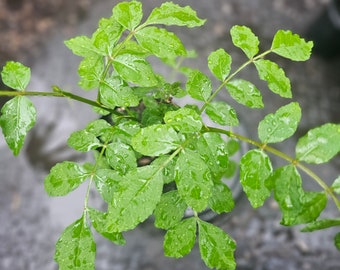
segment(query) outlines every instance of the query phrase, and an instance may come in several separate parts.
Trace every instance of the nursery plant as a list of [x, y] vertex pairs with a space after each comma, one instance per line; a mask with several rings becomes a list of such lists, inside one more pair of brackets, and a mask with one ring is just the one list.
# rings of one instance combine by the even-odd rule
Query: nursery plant
[[[14, 155], [18, 155], [24, 143], [25, 137], [36, 121], [36, 110], [29, 97], [36, 96], [62, 97], [88, 104], [98, 115], [98, 119], [90, 122], [81, 130], [71, 133], [67, 141], [68, 146], [80, 152], [92, 152], [93, 160], [82, 164], [66, 160], [53, 166], [43, 182], [48, 196], [66, 196], [86, 180], [88, 185], [83, 211], [75, 221], [65, 229], [56, 244], [55, 259], [61, 269], [95, 269], [96, 246], [93, 235], [94, 231], [118, 245], [125, 245], [124, 232], [131, 230], [153, 215], [154, 226], [166, 231], [164, 238], [164, 252], [166, 256], [178, 258], [188, 254], [197, 240], [202, 259], [209, 268], [236, 269], [234, 255], [236, 241], [220, 228], [202, 218], [201, 213], [208, 210], [219, 215], [231, 212], [235, 203], [232, 189], [228, 185], [228, 178], [237, 178], [252, 207], [260, 208], [269, 197], [274, 197], [282, 214], [281, 225], [288, 226], [306, 224], [301, 231], [308, 232], [340, 225], [340, 218], [326, 219], [318, 218], [328, 203], [334, 203], [340, 212], [340, 176], [329, 186], [307, 165], [326, 163], [340, 152], [340, 124], [328, 123], [310, 130], [297, 141], [294, 157], [275, 148], [275, 144], [284, 141], [295, 134], [301, 118], [300, 104], [292, 100], [291, 84], [284, 71], [269, 55], [275, 55], [294, 61], [305, 61], [309, 59], [313, 43], [287, 30], [278, 30], [274, 36], [270, 48], [259, 52], [259, 39], [248, 26], [235, 25], [230, 30], [230, 38], [236, 50], [242, 50], [247, 60], [237, 68], [232, 68], [232, 56], [221, 47], [210, 53], [207, 64], [211, 74], [183, 65], [183, 60], [194, 56], [196, 52], [188, 51], [178, 36], [167, 26], [198, 27], [205, 23], [191, 7], [167, 2], [153, 9], [149, 15], [144, 17], [141, 2], [119, 2], [113, 9], [112, 17], [100, 19], [97, 29], [91, 37], [79, 36], [65, 41], [66, 46], [75, 54], [83, 58], [79, 65], [80, 87], [86, 91], [96, 91], [96, 99], [92, 100], [65, 90], [60, 86], [53, 86], [50, 91], [43, 92], [29, 91], [30, 69], [19, 62], [8, 61], [1, 71], [3, 83], [14, 90], [0, 90], [0, 97], [11, 97], [1, 109], [0, 123], [5, 140]], [[224, 95], [244, 106], [254, 109], [254, 113], [260, 113], [265, 107], [261, 92], [254, 83], [240, 77], [240, 72], [253, 64], [259, 78], [266, 82], [269, 90], [287, 100], [285, 105], [266, 115], [258, 124], [258, 134], [238, 134], [237, 127], [243, 123], [234, 107], [218, 97]], [[156, 58], [182, 76], [182, 81], [172, 81], [166, 76], [157, 73], [149, 61]], [[92, 189], [99, 193], [106, 207], [102, 209], [93, 209], [89, 195]], [[320, 186], [319, 190], [305, 191], [302, 186], [301, 172]], [[271, 160], [272, 156], [283, 159], [287, 164], [274, 169]], [[233, 158], [243, 143], [250, 145], [238, 161]], [[334, 236], [334, 245], [340, 250], [340, 232]], [[182, 99], [186, 105], [178, 106]]]

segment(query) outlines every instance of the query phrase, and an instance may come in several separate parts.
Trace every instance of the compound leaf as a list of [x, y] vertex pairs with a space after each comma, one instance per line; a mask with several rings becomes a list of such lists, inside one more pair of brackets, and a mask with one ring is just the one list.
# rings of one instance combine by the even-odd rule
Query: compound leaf
[[313, 164], [319, 164], [327, 162], [339, 153], [340, 149], [340, 124], [327, 123], [319, 127], [315, 128], [311, 130], [304, 136], [299, 139], [296, 148], [296, 156], [298, 160]]
[[193, 70], [189, 75], [188, 80], [186, 84], [186, 88], [189, 95], [193, 98], [202, 101], [207, 101], [210, 96], [212, 91], [212, 87], [211, 80], [204, 74], [201, 71], [197, 70]]
[[260, 150], [257, 149], [248, 151], [241, 159], [240, 164], [240, 181], [242, 185], [243, 189], [247, 196], [252, 206], [255, 208], [262, 206], [265, 201], [270, 195], [270, 191], [266, 185], [266, 181], [272, 172], [272, 166], [269, 158], [267, 154]]
[[217, 102], [212, 102], [207, 105], [206, 109], [206, 113], [212, 121], [221, 125], [232, 126], [237, 126], [239, 123], [236, 112], [231, 106], [226, 103], [222, 101], [215, 101]]
[[221, 229], [212, 224], [199, 220], [198, 224], [199, 230], [199, 247], [201, 256], [206, 265], [210, 268], [223, 269], [229, 269], [231, 270], [236, 268], [236, 263], [234, 257], [234, 252], [236, 248], [236, 244], [234, 240], [226, 233]]
[[267, 82], [268, 86], [268, 87], [272, 92], [277, 94], [285, 98], [290, 98], [292, 97], [290, 80], [289, 79], [285, 74], [284, 70], [281, 68], [275, 63], [269, 60], [260, 59], [254, 62], [254, 63], [259, 75], [260, 79], [261, 79]]
[[291, 32], [292, 31], [279, 30], [275, 35], [271, 46], [271, 50], [275, 53], [283, 57], [290, 59], [294, 61], [305, 61], [310, 58], [311, 52], [313, 45], [312, 41], [307, 42], [298, 35]]
[[165, 123], [171, 126], [182, 133], [188, 133], [197, 132], [201, 130], [203, 123], [202, 125], [202, 120], [200, 116], [195, 110], [188, 108], [181, 108], [175, 111], [169, 111], [165, 113], [164, 119]]
[[182, 7], [178, 5], [171, 2], [167, 2], [158, 7], [153, 9], [150, 15], [146, 20], [145, 24], [158, 24], [171, 25], [191, 27], [195, 27], [200, 26], [204, 24], [205, 20], [198, 18], [196, 13], [190, 6]]
[[169, 257], [180, 258], [188, 254], [192, 249], [195, 243], [196, 237], [196, 221], [194, 217], [185, 219], [179, 223], [174, 226], [174, 227], [167, 231], [164, 238], [164, 254]]
[[283, 106], [277, 110], [274, 114], [268, 114], [264, 119], [259, 122], [258, 131], [259, 139], [264, 143], [275, 143], [280, 142], [292, 136], [295, 132], [297, 128], [301, 118], [301, 108], [297, 102], [292, 102], [287, 105]]
[[258, 49], [259, 43], [259, 41], [257, 36], [253, 33], [251, 29], [245, 26], [242, 26], [236, 25], [231, 28], [230, 32], [232, 39], [233, 44], [237, 47], [241, 48], [242, 50], [247, 56], [250, 59], [258, 53], [259, 47]]
[[143, 16], [142, 3], [137, 1], [133, 1], [129, 2], [123, 2], [119, 3], [113, 8], [112, 13], [112, 17], [114, 17], [116, 21], [118, 21], [122, 26], [131, 31], [136, 27], [139, 25]]
[[3, 83], [9, 87], [16, 90], [20, 91], [24, 91], [28, 84], [30, 80], [31, 74], [30, 68], [25, 66], [21, 63], [12, 61], [8, 61], [1, 72], [1, 75]]
[[212, 52], [208, 57], [208, 66], [213, 75], [218, 79], [222, 81], [224, 81], [229, 74], [231, 69], [232, 58], [231, 57], [224, 49], [221, 48], [217, 50]]
[[96, 245], [92, 234], [88, 226], [85, 221], [85, 218], [82, 216], [79, 220], [68, 226], [63, 232], [56, 244], [56, 249], [54, 259], [59, 265], [59, 269], [64, 270], [68, 269], [87, 270], [94, 270], [95, 268]]
[[234, 99], [239, 103], [251, 108], [263, 108], [262, 96], [260, 92], [255, 85], [251, 83], [248, 81], [241, 79], [236, 79], [232, 81], [231, 81], [227, 84], [226, 84], [228, 91], [232, 97]]

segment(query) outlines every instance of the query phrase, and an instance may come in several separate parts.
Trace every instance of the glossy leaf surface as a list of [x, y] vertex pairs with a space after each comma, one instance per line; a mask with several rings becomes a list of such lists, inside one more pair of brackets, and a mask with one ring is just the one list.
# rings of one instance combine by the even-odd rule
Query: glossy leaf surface
[[1, 77], [4, 84], [13, 89], [20, 91], [24, 91], [28, 84], [30, 80], [31, 74], [30, 68], [18, 62], [10, 61], [8, 61], [1, 72]]
[[71, 134], [67, 141], [68, 145], [78, 151], [82, 152], [86, 152], [97, 148], [101, 146], [101, 144], [99, 140], [96, 136], [95, 134], [91, 133], [86, 130], [80, 130], [72, 133]]
[[134, 169], [137, 168], [137, 159], [134, 151], [130, 145], [125, 144], [121, 142], [115, 142], [108, 144], [106, 148], [105, 155], [109, 164], [113, 169], [117, 170], [120, 174], [124, 175], [125, 174], [129, 171]]
[[259, 41], [257, 36], [253, 33], [251, 29], [245, 26], [242, 26], [236, 25], [231, 28], [230, 32], [232, 39], [233, 44], [237, 47], [241, 48], [248, 58], [251, 58], [257, 54], [259, 49], [258, 50]]
[[210, 119], [216, 123], [221, 125], [232, 126], [237, 126], [239, 123], [236, 112], [231, 106], [226, 103], [222, 101], [216, 101], [208, 104], [206, 108], [206, 112]]
[[112, 13], [114, 18], [123, 26], [127, 29], [132, 30], [137, 26], [138, 26], [143, 16], [142, 3], [137, 1], [133, 1], [129, 2], [123, 2], [119, 3], [113, 8]]
[[222, 183], [214, 183], [214, 185], [212, 188], [212, 195], [208, 203], [209, 207], [210, 208], [215, 212], [219, 214], [224, 213], [230, 212], [234, 207], [235, 203], [233, 197], [232, 192], [229, 187], [225, 184], [221, 182]]
[[302, 232], [310, 232], [318, 230], [322, 230], [328, 228], [338, 226], [340, 226], [340, 219], [322, 219], [320, 220], [315, 221], [311, 223], [310, 223], [301, 229]]
[[227, 76], [229, 75], [231, 68], [232, 59], [230, 55], [223, 49], [219, 49], [215, 51], [214, 51], [209, 55], [208, 60], [208, 66], [210, 70], [215, 76], [218, 80], [224, 81]]
[[201, 130], [203, 123], [202, 125], [202, 120], [199, 114], [195, 111], [189, 108], [181, 108], [175, 111], [169, 111], [165, 114], [164, 119], [165, 123], [171, 126], [178, 131], [182, 133], [188, 133], [197, 132]]
[[190, 73], [186, 86], [187, 91], [190, 96], [195, 99], [202, 101], [206, 101], [210, 97], [212, 90], [212, 85], [210, 79], [204, 74], [201, 71], [195, 70]]

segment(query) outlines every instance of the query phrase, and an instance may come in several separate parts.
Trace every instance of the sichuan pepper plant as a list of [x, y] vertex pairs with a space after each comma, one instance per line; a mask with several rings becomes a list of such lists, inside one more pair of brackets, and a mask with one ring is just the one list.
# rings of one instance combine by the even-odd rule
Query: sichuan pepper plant
[[[78, 71], [80, 77], [79, 86], [86, 91], [96, 91], [97, 99], [90, 100], [54, 86], [50, 92], [34, 92], [26, 89], [30, 79], [30, 69], [17, 62], [7, 62], [1, 73], [3, 82], [15, 91], [0, 91], [0, 95], [13, 97], [1, 109], [0, 123], [5, 140], [14, 155], [18, 155], [28, 132], [35, 125], [36, 109], [28, 97], [33, 96], [64, 97], [88, 104], [99, 114], [98, 120], [91, 121], [84, 129], [71, 133], [67, 142], [69, 146], [80, 152], [93, 152], [93, 162], [81, 164], [71, 161], [64, 161], [55, 165], [44, 180], [45, 188], [49, 196], [65, 196], [87, 180], [88, 188], [84, 201], [84, 209], [77, 220], [65, 229], [56, 244], [55, 259], [61, 269], [95, 269], [96, 246], [92, 232], [96, 231], [116, 244], [121, 245], [125, 243], [123, 233], [133, 229], [153, 214], [155, 227], [166, 230], [164, 241], [164, 252], [166, 256], [178, 258], [188, 254], [197, 240], [202, 258], [207, 267], [221, 269], [236, 269], [234, 254], [236, 243], [224, 230], [200, 218], [200, 213], [208, 209], [218, 214], [232, 212], [235, 203], [232, 192], [225, 179], [236, 171], [235, 161], [231, 159], [239, 147], [240, 142], [250, 144], [249, 150], [239, 159], [239, 181], [252, 207], [259, 208], [271, 195], [277, 202], [282, 215], [281, 224], [285, 226], [305, 224], [303, 231], [312, 231], [340, 225], [340, 218], [328, 219], [317, 219], [329, 201], [335, 204], [340, 212], [340, 176], [329, 186], [304, 164], [324, 164], [337, 155], [340, 149], [340, 124], [328, 123], [310, 130], [307, 134], [297, 140], [295, 157], [291, 157], [275, 148], [274, 144], [293, 136], [301, 120], [301, 107], [292, 98], [290, 80], [279, 65], [268, 59], [266, 55], [275, 54], [293, 61], [304, 61], [309, 59], [313, 44], [288, 31], [279, 30], [273, 38], [271, 47], [260, 53], [258, 37], [246, 26], [233, 26], [230, 31], [232, 43], [244, 52], [248, 60], [235, 70], [231, 69], [232, 57], [223, 49], [213, 50], [206, 61], [211, 72], [209, 76], [197, 69], [181, 66], [183, 59], [192, 56], [193, 52], [187, 51], [181, 40], [164, 26], [200, 27], [204, 23], [189, 6], [184, 7], [168, 2], [156, 8], [143, 20], [142, 2], [133, 1], [117, 3], [110, 18], [102, 18], [97, 29], [91, 37], [79, 36], [66, 41], [66, 45], [75, 54], [82, 57]], [[252, 138], [235, 132], [235, 127], [242, 124], [235, 109], [226, 102], [218, 99], [217, 95], [228, 95], [242, 105], [255, 109], [264, 108], [261, 91], [251, 82], [239, 77], [239, 72], [253, 64], [260, 79], [267, 82], [269, 90], [287, 100], [287, 104], [268, 114], [258, 124], [258, 134]], [[164, 64], [185, 75], [185, 82], [169, 82], [168, 78], [156, 73], [149, 62], [150, 56], [159, 58]], [[96, 209], [90, 206], [89, 194], [91, 190], [96, 190], [107, 205], [106, 209]], [[320, 191], [304, 191], [300, 171], [319, 184]], [[284, 159], [288, 165], [273, 169], [269, 154]], [[335, 245], [340, 250], [340, 232], [334, 238]], [[202, 117], [209, 117], [216, 125], [210, 127]], [[184, 98], [186, 105], [182, 107], [175, 102]], [[212, 76], [219, 86], [213, 90]], [[184, 215], [188, 209], [194, 214]]]

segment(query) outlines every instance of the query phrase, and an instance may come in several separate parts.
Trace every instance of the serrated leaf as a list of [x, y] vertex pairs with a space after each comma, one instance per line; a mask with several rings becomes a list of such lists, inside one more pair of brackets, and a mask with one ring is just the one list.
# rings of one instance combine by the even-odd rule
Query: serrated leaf
[[133, 90], [128, 86], [123, 83], [119, 77], [113, 77], [115, 78], [110, 78], [100, 83], [99, 90], [100, 99], [101, 103], [109, 108], [122, 107], [134, 107], [139, 104], [140, 98], [134, 94]]
[[198, 70], [193, 70], [189, 75], [188, 80], [186, 84], [186, 89], [188, 93], [192, 98], [203, 101], [207, 101], [210, 96], [212, 91], [212, 87], [211, 80], [204, 74]]
[[135, 36], [139, 44], [145, 49], [149, 51], [159, 58], [164, 59], [174, 59], [178, 56], [186, 55], [186, 50], [180, 39], [173, 33], [166, 30], [166, 29], [154, 27], [145, 27], [136, 33]]
[[180, 196], [185, 200], [186, 204], [192, 208], [195, 212], [200, 212], [206, 209], [208, 201], [211, 196], [211, 190], [213, 183], [211, 177], [210, 171], [206, 164], [203, 160], [198, 153], [188, 149], [181, 152], [178, 157], [175, 168], [175, 179]]
[[176, 149], [179, 145], [179, 137], [176, 131], [172, 127], [167, 125], [157, 124], [143, 128], [132, 138], [131, 143], [132, 147], [138, 152], [144, 155], [149, 156], [157, 156], [168, 153], [171, 151]]
[[317, 220], [313, 222], [308, 224], [299, 231], [303, 232], [313, 232], [313, 231], [326, 229], [331, 227], [340, 226], [340, 219], [324, 219], [320, 220]]
[[221, 48], [217, 50], [212, 52], [208, 57], [208, 66], [213, 75], [218, 79], [222, 81], [224, 81], [229, 74], [231, 69], [232, 58], [231, 57], [224, 49]]
[[112, 11], [112, 17], [113, 17], [123, 26], [131, 31], [136, 27], [139, 25], [143, 16], [142, 3], [140, 2], [134, 1], [130, 1], [132, 2], [122, 2], [115, 5]]
[[[117, 191], [118, 187], [119, 187], [119, 183], [123, 178], [123, 176], [116, 171], [113, 170], [108, 168], [98, 169], [95, 171], [94, 178], [93, 178], [97, 189], [99, 193], [102, 197], [104, 201], [108, 203], [112, 201], [114, 192]], [[98, 161], [96, 164], [97, 168], [98, 166]]]
[[340, 176], [338, 176], [334, 181], [331, 187], [335, 193], [340, 194]]
[[340, 251], [340, 232], [336, 234], [334, 238], [334, 244], [336, 248]]
[[131, 54], [123, 54], [117, 56], [113, 61], [113, 65], [118, 74], [125, 80], [129, 82], [134, 83], [140, 86], [150, 87], [155, 86], [159, 83], [154, 73], [150, 64], [144, 59]]
[[21, 96], [17, 96], [7, 101], [1, 109], [0, 124], [3, 133], [7, 144], [12, 151], [15, 156], [18, 155], [23, 145], [25, 139], [28, 132], [34, 125], [36, 121], [36, 110], [33, 104], [27, 97]]
[[226, 233], [221, 229], [212, 224], [199, 220], [198, 224], [199, 230], [199, 247], [201, 256], [206, 265], [210, 268], [222, 269], [226, 269], [231, 270], [236, 268], [236, 263], [234, 257], [234, 252], [236, 248], [236, 244], [234, 240]]
[[266, 181], [271, 174], [273, 169], [269, 158], [267, 154], [260, 150], [256, 149], [254, 150], [249, 150], [246, 154], [242, 156], [240, 163], [240, 181], [242, 185], [243, 189], [247, 196], [253, 208], [261, 207], [265, 201], [270, 195], [271, 191], [266, 187]]
[[196, 221], [194, 217], [185, 219], [181, 222], [174, 226], [174, 227], [167, 231], [164, 238], [164, 252], [165, 256], [167, 256], [176, 258], [180, 258], [188, 254], [192, 249], [195, 243], [196, 237]]
[[28, 84], [30, 80], [31, 74], [30, 68], [18, 62], [10, 61], [8, 61], [1, 72], [2, 82], [9, 87], [16, 90], [20, 91], [24, 91]]
[[259, 49], [258, 50], [259, 42], [258, 37], [255, 35], [249, 27], [236, 25], [231, 28], [230, 32], [232, 39], [232, 41], [235, 46], [240, 48], [247, 56], [250, 59], [257, 54]]
[[105, 67], [104, 63], [103, 58], [102, 56], [90, 56], [85, 58], [81, 61], [78, 69], [78, 73], [81, 78], [78, 84], [82, 89], [86, 90], [90, 90], [99, 86], [99, 82], [101, 81], [101, 77]]
[[230, 94], [232, 97], [234, 99], [239, 103], [244, 105], [250, 108], [263, 108], [262, 96], [260, 92], [255, 85], [248, 81], [241, 79], [235, 79], [226, 84], [227, 89]]
[[81, 152], [87, 152], [91, 150], [95, 149], [101, 146], [102, 145], [101, 143], [94, 134], [89, 132], [86, 130], [80, 130], [72, 133], [71, 134], [67, 141], [67, 144], [74, 149]]
[[120, 232], [130, 230], [136, 227], [139, 223], [143, 221], [151, 215], [160, 199], [162, 193], [163, 181], [161, 172], [152, 166], [144, 166], [128, 172], [120, 181], [118, 189], [114, 192], [112, 201], [109, 203], [108, 210], [108, 219], [105, 227], [107, 232]]
[[72, 224], [67, 227], [63, 232], [56, 244], [56, 249], [54, 259], [58, 264], [60, 270], [68, 269], [89, 270], [94, 270], [95, 268], [96, 245], [92, 234], [88, 226], [85, 222], [83, 215], [82, 217]]
[[64, 40], [64, 44], [73, 52], [73, 54], [84, 57], [88, 57], [102, 55], [100, 51], [93, 45], [93, 42], [89, 37], [85, 36], [78, 36], [65, 41]]
[[292, 97], [290, 80], [289, 79], [285, 74], [284, 70], [281, 68], [275, 63], [269, 60], [260, 59], [254, 62], [254, 63], [259, 75], [260, 79], [261, 79], [267, 82], [268, 86], [268, 87], [272, 92], [277, 94], [284, 98], [290, 98]]
[[45, 177], [44, 183], [45, 189], [49, 196], [63, 196], [74, 190], [76, 188], [89, 177], [90, 174], [80, 165], [74, 162], [68, 161], [64, 161], [53, 166], [49, 174]]
[[205, 110], [210, 119], [216, 123], [221, 125], [232, 126], [238, 126], [239, 123], [236, 112], [231, 106], [226, 103], [222, 101], [215, 101], [217, 102], [212, 102], [207, 105], [206, 110]]
[[298, 35], [291, 32], [292, 31], [279, 30], [275, 35], [271, 46], [271, 50], [275, 53], [283, 57], [290, 59], [294, 61], [305, 61], [310, 58], [311, 52], [313, 45], [312, 41], [307, 42]]
[[107, 213], [102, 212], [92, 208], [89, 208], [88, 211], [91, 221], [91, 223], [97, 232], [114, 243], [118, 245], [125, 245], [126, 242], [121, 232], [106, 232], [105, 227], [105, 225], [107, 221]]
[[274, 198], [278, 203], [282, 213], [282, 217], [281, 224], [284, 225], [289, 226], [311, 222], [317, 219], [320, 214], [327, 204], [327, 197], [325, 193], [311, 192], [305, 192], [302, 187], [302, 183], [301, 176], [293, 165], [288, 165], [275, 170], [271, 178], [274, 186]]
[[153, 9], [150, 15], [147, 19], [145, 23], [146, 25], [155, 24], [174, 25], [181, 26], [194, 27], [203, 25], [206, 21], [198, 18], [196, 13], [190, 6], [182, 7], [178, 5], [171, 2], [167, 2], [158, 7]]
[[203, 123], [202, 125], [202, 120], [199, 114], [197, 114], [194, 110], [187, 108], [181, 108], [175, 111], [167, 111], [164, 117], [164, 122], [182, 133], [187, 133], [198, 132], [201, 130]]
[[212, 195], [208, 202], [209, 208], [210, 208], [215, 212], [219, 214], [225, 212], [225, 213], [229, 212], [233, 209], [235, 204], [234, 201], [232, 193], [229, 187], [223, 183], [222, 182], [220, 183], [215, 183], [213, 187], [212, 188]]
[[292, 102], [287, 105], [280, 107], [275, 113], [266, 115], [264, 119], [260, 121], [258, 127], [258, 131], [259, 139], [264, 143], [275, 143], [280, 142], [292, 136], [295, 132], [297, 128], [301, 118], [301, 108], [297, 102]]
[[123, 175], [127, 173], [127, 172], [136, 168], [137, 166], [137, 159], [134, 151], [131, 146], [128, 145], [121, 142], [114, 142], [109, 144], [108, 144], [106, 148], [105, 155], [109, 164], [112, 168], [116, 170]]
[[154, 212], [155, 220], [155, 227], [163, 229], [169, 229], [181, 221], [187, 206], [183, 199], [179, 195], [177, 190], [173, 190], [162, 194], [160, 201], [157, 205]]
[[296, 156], [298, 160], [306, 162], [312, 164], [319, 164], [327, 162], [335, 156], [340, 152], [340, 124], [327, 123], [319, 127], [312, 129], [304, 136], [299, 139], [296, 148]]

